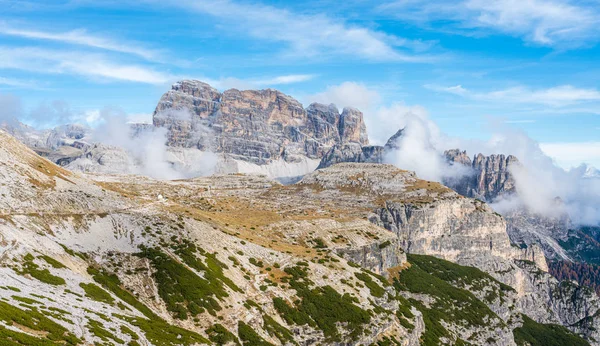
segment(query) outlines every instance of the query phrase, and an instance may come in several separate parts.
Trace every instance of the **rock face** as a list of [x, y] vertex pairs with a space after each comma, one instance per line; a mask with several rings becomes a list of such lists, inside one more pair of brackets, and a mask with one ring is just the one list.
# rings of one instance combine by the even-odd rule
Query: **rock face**
[[515, 192], [515, 184], [514, 179], [510, 173], [509, 169], [511, 165], [519, 164], [517, 158], [511, 155], [495, 155], [485, 156], [481, 154], [476, 155], [471, 162], [465, 151], [455, 150], [449, 150], [444, 153], [448, 162], [469, 167], [472, 169], [473, 174], [461, 178], [444, 181], [446, 185], [451, 187], [464, 196], [475, 198], [490, 202], [500, 196], [510, 194]]
[[363, 163], [383, 163], [383, 147], [379, 146], [362, 146], [358, 143], [348, 143], [341, 145], [335, 145], [324, 155], [319, 164], [318, 169], [325, 168], [335, 164], [344, 162]]
[[[14, 312], [1, 317], [19, 329], [0, 324], [0, 330], [29, 344], [52, 342], [69, 344], [126, 343], [145, 345], [191, 345], [229, 340], [234, 344], [312, 345], [429, 344], [459, 344], [467, 339], [470, 344], [513, 345], [522, 343], [512, 331], [523, 324], [523, 314], [540, 323], [560, 323], [594, 342], [598, 335], [598, 300], [576, 284], [560, 283], [545, 273], [543, 258], [535, 248], [519, 249], [510, 246], [502, 218], [491, 211], [483, 202], [461, 196], [443, 185], [418, 179], [415, 174], [390, 165], [345, 163], [310, 173], [300, 183], [285, 186], [263, 176], [236, 174], [172, 181], [159, 181], [137, 176], [83, 176], [52, 164], [0, 131], [0, 208], [0, 310]], [[559, 333], [581, 342], [580, 338], [559, 328]], [[485, 270], [462, 266], [440, 259], [444, 258]], [[559, 327], [538, 326], [550, 330]]]
[[318, 168], [325, 168], [333, 165], [337, 163], [347, 162], [358, 163], [384, 163], [385, 154], [398, 149], [397, 140], [403, 135], [404, 129], [400, 129], [391, 137], [389, 139], [384, 146], [379, 146], [375, 145], [369, 146], [361, 145], [358, 143], [339, 144], [334, 146], [324, 155], [319, 164]]
[[52, 129], [40, 130], [36, 129], [14, 120], [9, 122], [2, 123], [0, 127], [33, 150], [41, 156], [45, 157], [61, 166], [65, 166], [83, 154], [86, 149], [90, 146], [87, 141], [91, 131], [88, 127], [76, 124], [63, 125]]
[[163, 127], [168, 129], [168, 145], [178, 147], [195, 148], [228, 154], [232, 158], [262, 165], [282, 159], [288, 162], [298, 162], [303, 157], [319, 160], [333, 145], [347, 143], [369, 144], [362, 113], [356, 109], [346, 108], [340, 113], [334, 105], [312, 104], [305, 110], [300, 103], [291, 97], [275, 90], [248, 90], [242, 91], [231, 89], [221, 93], [207, 84], [197, 81], [185, 80], [173, 85], [171, 90], [162, 96], [154, 113], [153, 122], [156, 127]]

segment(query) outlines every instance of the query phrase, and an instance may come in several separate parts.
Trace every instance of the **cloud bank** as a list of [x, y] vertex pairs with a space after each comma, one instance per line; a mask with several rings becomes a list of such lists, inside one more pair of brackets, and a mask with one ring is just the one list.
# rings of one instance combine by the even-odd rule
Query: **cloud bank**
[[[217, 156], [210, 152], [201, 152], [196, 150], [194, 154], [194, 162], [186, 163], [181, 163], [173, 153], [168, 150], [167, 141], [167, 129], [148, 126], [141, 126], [129, 123], [127, 115], [119, 109], [105, 108], [100, 113], [99, 125], [93, 130], [92, 137], [95, 142], [123, 149], [128, 155], [131, 173], [143, 175], [162, 180], [169, 180], [189, 178], [213, 174], [217, 161]], [[191, 114], [184, 110], [170, 115], [181, 121], [191, 121]]]
[[[363, 107], [370, 138], [375, 138], [378, 145], [383, 142], [382, 136], [390, 137], [397, 129], [404, 129], [403, 134], [396, 142], [398, 149], [387, 153], [386, 161], [404, 169], [413, 170], [420, 178], [442, 182], [447, 179], [459, 178], [472, 173], [469, 168], [448, 164], [443, 157], [444, 150], [460, 148], [472, 156], [481, 153], [485, 155], [496, 154], [512, 154], [518, 158], [521, 165], [512, 167], [511, 171], [516, 181], [517, 196], [492, 204], [498, 210], [504, 212], [514, 208], [527, 208], [532, 211], [547, 216], [556, 216], [566, 212], [575, 223], [590, 224], [598, 224], [600, 220], [600, 179], [589, 177], [587, 165], [583, 165], [567, 170], [560, 167], [543, 149], [549, 152], [558, 148], [546, 145], [542, 146], [524, 133], [501, 123], [494, 124], [495, 133], [489, 140], [485, 141], [451, 137], [443, 133], [434, 121], [430, 119], [424, 108], [396, 103], [388, 107], [377, 105], [381, 98], [378, 92], [361, 84], [347, 82], [340, 85], [330, 87], [322, 93], [316, 95], [320, 102], [331, 102], [347, 106]], [[569, 148], [568, 153], [578, 153]]]

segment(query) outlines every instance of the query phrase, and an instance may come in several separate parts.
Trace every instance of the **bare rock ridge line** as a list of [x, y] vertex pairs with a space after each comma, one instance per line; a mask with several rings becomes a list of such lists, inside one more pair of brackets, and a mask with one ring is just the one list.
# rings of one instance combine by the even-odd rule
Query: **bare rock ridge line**
[[[168, 128], [168, 145], [174, 147], [195, 148], [229, 154], [234, 158], [249, 161], [256, 164], [266, 164], [281, 158], [289, 163], [299, 161], [299, 156], [305, 156], [312, 159], [320, 159], [333, 145], [349, 143], [368, 144], [368, 138], [362, 112], [352, 108], [344, 108], [340, 114], [335, 105], [311, 104], [306, 109], [295, 99], [276, 90], [241, 90], [231, 89], [221, 93], [207, 84], [199, 81], [184, 80], [173, 85], [171, 90], [162, 96], [154, 112], [153, 121], [154, 126]], [[190, 110], [191, 119], [176, 112], [178, 110]]]
[[446, 185], [449, 185], [462, 195], [481, 199], [485, 201], [492, 201], [497, 198], [504, 195], [508, 195], [516, 192], [515, 182], [509, 170], [510, 166], [515, 164], [519, 164], [518, 159], [512, 155], [494, 154], [487, 156], [480, 154], [475, 155], [472, 161], [465, 151], [461, 151], [458, 149], [444, 151], [444, 154], [447, 161], [453, 164], [459, 164], [471, 168], [474, 174], [452, 181], [448, 181]]

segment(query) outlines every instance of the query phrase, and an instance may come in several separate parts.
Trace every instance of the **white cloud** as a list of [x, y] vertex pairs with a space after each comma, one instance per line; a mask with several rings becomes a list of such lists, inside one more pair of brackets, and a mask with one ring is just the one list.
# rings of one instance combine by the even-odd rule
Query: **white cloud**
[[295, 74], [293, 75], [288, 75], [278, 76], [270, 79], [256, 80], [254, 83], [258, 85], [278, 85], [291, 84], [303, 82], [313, 79], [316, 75], [308, 74]]
[[339, 109], [347, 106], [357, 108], [363, 112], [371, 144], [385, 144], [388, 139], [399, 129], [404, 127], [408, 118], [414, 117], [424, 119], [428, 117], [427, 112], [424, 108], [418, 105], [407, 105], [402, 102], [395, 102], [388, 106], [382, 105], [383, 98], [377, 90], [362, 83], [348, 81], [337, 85], [330, 86], [323, 92], [308, 96], [303, 99], [309, 102], [317, 102], [325, 104], [334, 103]]
[[524, 124], [535, 123], [536, 121], [532, 119], [522, 119], [518, 120], [505, 120], [504, 123], [509, 124]]
[[365, 85], [361, 83], [347, 81], [338, 85], [330, 86], [323, 92], [312, 95], [306, 98], [313, 102], [317, 102], [327, 104], [332, 103], [341, 108], [348, 106], [356, 108], [365, 112], [379, 105], [381, 101], [381, 97], [377, 91], [373, 89], [370, 89]]
[[71, 74], [89, 77], [153, 84], [162, 84], [168, 82], [172, 77], [140, 65], [123, 64], [113, 61], [107, 60], [104, 56], [90, 53], [43, 49], [32, 47], [12, 47], [0, 46], [0, 68], [9, 69], [17, 69], [42, 73], [61, 74]]
[[578, 142], [556, 143], [540, 143], [540, 147], [545, 153], [556, 161], [556, 163], [566, 169], [579, 166], [582, 163], [586, 163], [600, 168], [600, 142], [593, 142]]
[[5, 85], [5, 86], [21, 88], [22, 87], [28, 87], [26, 88], [36, 87], [36, 83], [35, 83], [31, 81], [24, 81], [24, 80], [8, 78], [0, 77], [0, 85]]
[[597, 39], [595, 34], [599, 20], [599, 16], [594, 10], [559, 0], [506, 0], [496, 1], [476, 0], [469, 0], [463, 5], [473, 16], [469, 19], [474, 26], [489, 27], [504, 32], [524, 36], [527, 40], [544, 45], [569, 44], [592, 38]]
[[477, 100], [486, 101], [494, 101], [501, 102], [539, 104], [556, 107], [565, 106], [580, 103], [594, 101], [600, 101], [600, 90], [579, 88], [569, 85], [564, 85], [543, 89], [533, 89], [521, 86], [486, 92], [478, 92], [467, 89], [459, 85], [447, 87], [429, 84], [424, 86], [431, 90], [453, 94]]
[[87, 33], [85, 30], [81, 29], [64, 32], [54, 32], [31, 30], [15, 28], [0, 23], [0, 35], [13, 36], [30, 39], [55, 41], [69, 44], [78, 45], [102, 49], [117, 52], [131, 54], [139, 56], [148, 60], [155, 60], [159, 54], [157, 51], [152, 50], [141, 47], [137, 44], [129, 42], [121, 42], [111, 39]]
[[[320, 58], [343, 55], [377, 61], [417, 61], [430, 60], [430, 57], [412, 55], [397, 49], [419, 50], [426, 46], [423, 42], [408, 40], [377, 31], [355, 25], [350, 25], [339, 19], [333, 19], [321, 14], [317, 15], [311, 15], [296, 13], [266, 5], [236, 2], [228, 0], [212, 1], [177, 0], [168, 2], [169, 6], [182, 7], [186, 9], [209, 15], [221, 21], [224, 28], [262, 40], [287, 43], [290, 48], [284, 52], [288, 56]], [[164, 5], [164, 1], [146, 0], [159, 5]]]
[[498, 32], [522, 38], [526, 41], [545, 46], [572, 48], [598, 41], [597, 28], [600, 21], [600, 14], [597, 7], [592, 3], [586, 3], [564, 0], [465, 0], [457, 2], [442, 0], [434, 1], [403, 0], [391, 2], [379, 8], [383, 11], [394, 11], [397, 17], [407, 20], [423, 22], [436, 22], [446, 28], [467, 35], [474, 35], [473, 29], [480, 29], [484, 32]]
[[243, 79], [232, 77], [226, 77], [218, 79], [204, 78], [197, 78], [220, 90], [224, 90], [232, 88], [242, 90], [256, 89], [281, 85], [293, 84], [308, 81], [316, 77], [316, 75], [310, 74], [293, 74], [278, 76], [262, 79]]
[[127, 123], [148, 124], [152, 124], [153, 122], [153, 118], [152, 114], [146, 113], [135, 113], [133, 114], [127, 114]]
[[[485, 155], [494, 154], [511, 154], [516, 156], [523, 165], [512, 169], [519, 197], [494, 205], [506, 212], [506, 208], [525, 207], [535, 212], [556, 216], [566, 211], [576, 223], [594, 224], [600, 220], [600, 179], [591, 179], [585, 176], [587, 169], [584, 165], [568, 171], [555, 164], [567, 159], [572, 160], [572, 164], [564, 165], [569, 167], [587, 162], [600, 167], [600, 143], [539, 144], [522, 132], [500, 124], [494, 127], [494, 135], [487, 141], [465, 139], [449, 137], [440, 131], [436, 123], [429, 119], [426, 109], [419, 106], [407, 106], [402, 103], [396, 103], [386, 107], [381, 105], [381, 97], [376, 91], [357, 83], [346, 82], [330, 88], [316, 96], [321, 102], [336, 101], [348, 105], [359, 104], [363, 106], [370, 137], [376, 134], [380, 137], [376, 144], [382, 144], [385, 140], [399, 129], [404, 127], [404, 132], [397, 142], [398, 149], [387, 153], [385, 160], [403, 169], [414, 170], [420, 178], [438, 181], [460, 177], [470, 173], [468, 168], [457, 165], [449, 165], [443, 158], [443, 150], [460, 148], [473, 155], [481, 152]], [[462, 92], [467, 89], [454, 87], [450, 90]], [[560, 197], [562, 203], [556, 203], [555, 197]]]

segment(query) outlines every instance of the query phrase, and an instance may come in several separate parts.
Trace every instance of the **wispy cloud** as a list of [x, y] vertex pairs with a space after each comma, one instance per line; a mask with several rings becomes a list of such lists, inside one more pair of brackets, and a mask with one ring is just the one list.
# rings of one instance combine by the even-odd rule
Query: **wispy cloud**
[[19, 47], [19, 48], [0, 46], [0, 69], [16, 69], [41, 73], [60, 74], [70, 74], [94, 78], [135, 82], [151, 84], [164, 84], [173, 78], [170, 76], [140, 65], [124, 64], [110, 60], [101, 55], [82, 52], [69, 52], [31, 47]]
[[504, 123], [511, 124], [522, 124], [535, 123], [536, 121], [532, 119], [524, 119], [520, 120], [505, 120]]
[[380, 7], [381, 10], [394, 11], [397, 17], [407, 20], [429, 23], [434, 22], [438, 25], [468, 35], [473, 35], [473, 29], [479, 29], [503, 33], [523, 38], [526, 41], [545, 46], [572, 48], [598, 41], [597, 28], [600, 21], [600, 13], [597, 6], [592, 3], [570, 1], [566, 0], [465, 0], [457, 2], [442, 0], [433, 1], [411, 0], [393, 1]]
[[[338, 18], [333, 19], [323, 15], [310, 15], [292, 12], [287, 10], [265, 5], [236, 2], [228, 0], [206, 1], [179, 0], [166, 2], [171, 6], [182, 7], [186, 9], [209, 15], [219, 20], [226, 30], [235, 30], [236, 34], [242, 34], [266, 41], [287, 43], [290, 48], [285, 50], [284, 54], [290, 56], [320, 58], [331, 56], [347, 56], [375, 61], [409, 61], [413, 62], [431, 60], [431, 57], [414, 54], [414, 50], [420, 50], [427, 45], [423, 42], [410, 40], [356, 25], [349, 24]], [[159, 5], [164, 5], [165, 1], [146, 0]]]
[[[289, 75], [284, 75], [261, 79], [243, 79], [232, 77], [226, 77], [218, 79], [204, 78], [196, 78], [207, 83], [216, 88], [221, 90], [233, 88], [238, 89], [252, 89], [299, 83], [313, 79], [317, 76], [313, 74], [291, 74]], [[185, 79], [184, 77], [179, 79]]]
[[486, 101], [494, 101], [516, 103], [543, 104], [549, 106], [558, 107], [593, 101], [600, 101], [600, 90], [579, 88], [569, 85], [565, 85], [542, 89], [533, 89], [521, 86], [486, 92], [478, 92], [470, 90], [458, 85], [447, 87], [428, 84], [424, 86], [431, 90], [453, 94], [472, 99]]
[[1, 77], [0, 75], [0, 85], [19, 88], [28, 88], [35, 87], [37, 83], [32, 82], [34, 81], [29, 81], [17, 79]]
[[540, 147], [547, 155], [551, 157], [561, 166], [568, 169], [569, 168], [578, 166], [583, 162], [590, 164], [596, 167], [600, 167], [600, 142], [593, 142], [576, 142], [554, 143], [540, 143]]
[[256, 84], [261, 85], [281, 85], [298, 83], [308, 81], [316, 77], [315, 75], [309, 74], [294, 74], [292, 75], [283, 75], [268, 79], [264, 79], [255, 81]]
[[11, 27], [4, 23], [0, 23], [0, 35], [13, 36], [29, 39], [54, 41], [68, 44], [77, 45], [95, 48], [117, 52], [135, 55], [151, 61], [157, 59], [160, 53], [154, 50], [144, 48], [137, 44], [130, 42], [123, 42], [105, 37], [91, 34], [83, 29], [74, 30], [66, 32], [53, 32], [37, 30], [31, 30]]

